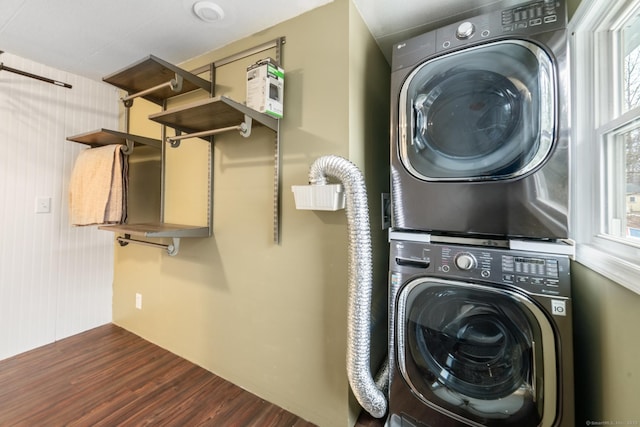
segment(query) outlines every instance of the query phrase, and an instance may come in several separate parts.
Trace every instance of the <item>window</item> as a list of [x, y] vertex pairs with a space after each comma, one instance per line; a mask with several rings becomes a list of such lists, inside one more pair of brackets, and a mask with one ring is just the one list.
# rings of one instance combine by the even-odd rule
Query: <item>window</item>
[[640, 193], [640, 121], [635, 120], [622, 128], [606, 133], [603, 138], [604, 161], [606, 173], [605, 177], [607, 183], [605, 199], [606, 211], [604, 217], [603, 232], [610, 236], [628, 238], [631, 245], [640, 243], [639, 237], [640, 233], [640, 206], [635, 203], [635, 194]]
[[640, 0], [583, 0], [572, 22], [572, 102], [576, 111], [574, 124], [573, 211], [572, 231], [577, 242], [577, 260], [640, 294], [640, 204], [637, 200], [640, 195]]

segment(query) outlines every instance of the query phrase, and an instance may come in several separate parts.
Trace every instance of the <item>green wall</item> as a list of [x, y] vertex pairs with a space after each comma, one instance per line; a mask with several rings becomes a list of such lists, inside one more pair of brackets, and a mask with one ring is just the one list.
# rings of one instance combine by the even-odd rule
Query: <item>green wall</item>
[[[214, 224], [213, 237], [206, 239], [182, 239], [179, 256], [169, 257], [162, 250], [134, 245], [116, 248], [113, 310], [115, 323], [318, 425], [329, 426], [352, 425], [359, 410], [350, 397], [345, 368], [347, 309], [347, 231], [344, 211], [332, 212], [296, 211], [290, 185], [306, 184], [309, 165], [319, 156], [331, 153], [352, 159], [365, 173], [369, 190], [376, 265], [376, 322], [385, 327], [387, 252], [385, 236], [379, 225], [379, 193], [388, 190], [389, 67], [350, 0], [339, 0], [181, 65], [190, 70], [285, 35], [282, 61], [285, 72], [285, 111], [281, 126], [282, 186], [281, 244], [272, 242], [273, 169], [274, 135], [269, 130], [256, 127], [248, 140], [234, 133], [217, 136], [214, 145]], [[176, 149], [167, 149], [167, 169], [165, 221], [192, 224], [206, 223], [207, 144], [191, 138]], [[219, 68], [216, 73], [216, 93], [244, 102], [246, 66], [275, 52], [269, 52]], [[143, 171], [157, 169], [157, 160], [133, 157], [131, 198], [149, 197], [142, 193], [157, 191], [158, 178], [146, 179]], [[153, 217], [158, 203], [152, 198], [148, 204], [135, 203], [131, 219]], [[142, 117], [132, 122], [132, 128], [159, 138], [158, 131]], [[377, 362], [385, 352], [386, 328], [382, 327], [375, 336]], [[143, 310], [134, 309], [135, 293], [143, 294]]]
[[577, 263], [572, 263], [572, 284], [574, 323], [574, 340], [576, 419], [576, 425], [599, 425], [595, 422], [607, 422], [611, 425], [638, 425], [640, 421], [640, 342], [638, 330], [640, 323], [640, 296]]
[[[350, 158], [364, 171], [369, 189], [375, 260], [374, 320], [377, 326], [374, 338], [374, 368], [385, 352], [387, 246], [385, 235], [379, 228], [379, 192], [388, 191], [388, 166], [389, 68], [350, 1], [340, 0], [191, 61], [183, 67], [191, 69], [283, 35], [288, 38], [283, 50], [283, 65], [286, 72], [285, 117], [282, 123], [282, 244], [272, 243], [272, 212], [273, 134], [257, 127], [249, 140], [232, 134], [216, 137], [214, 159], [214, 236], [209, 239], [183, 239], [179, 256], [172, 258], [156, 249], [131, 245], [116, 249], [113, 313], [114, 322], [321, 426], [352, 425], [358, 409], [351, 399], [345, 371], [347, 270], [346, 220], [343, 212], [296, 211], [289, 186], [306, 183], [309, 165], [320, 155], [335, 154]], [[640, 323], [640, 297], [575, 262], [572, 266], [575, 356], [576, 425], [586, 425], [587, 421], [633, 422], [640, 419], [637, 397], [640, 393], [640, 342], [636, 328]], [[168, 153], [167, 221], [204, 222], [206, 145], [191, 139]], [[131, 221], [145, 221], [158, 218], [159, 162], [152, 150], [138, 150], [131, 160]], [[216, 92], [244, 101], [244, 72], [247, 62], [219, 68]], [[131, 131], [159, 137], [159, 128], [144, 118], [158, 109], [136, 99]], [[136, 292], [143, 294], [143, 310], [134, 309]]]

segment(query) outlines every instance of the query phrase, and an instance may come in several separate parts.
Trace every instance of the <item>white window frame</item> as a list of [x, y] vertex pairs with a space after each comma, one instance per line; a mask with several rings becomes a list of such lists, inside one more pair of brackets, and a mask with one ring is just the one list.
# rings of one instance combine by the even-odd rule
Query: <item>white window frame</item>
[[620, 11], [627, 11], [636, 4], [640, 5], [640, 0], [583, 0], [570, 24], [571, 44], [571, 89], [574, 115], [572, 122], [572, 187], [571, 222], [572, 236], [576, 243], [576, 261], [631, 290], [640, 294], [640, 245], [635, 245], [625, 239], [606, 235], [601, 232], [607, 209], [602, 203], [603, 197], [602, 188], [607, 185], [604, 164], [604, 139], [610, 132], [625, 126], [632, 120], [640, 118], [640, 108], [636, 108], [621, 115], [618, 95], [621, 91], [603, 91], [598, 89], [610, 86], [610, 82], [621, 85], [620, 79], [612, 75], [610, 67], [603, 67], [598, 64], [609, 64], [620, 60], [616, 40], [608, 29], [616, 27], [628, 18]]

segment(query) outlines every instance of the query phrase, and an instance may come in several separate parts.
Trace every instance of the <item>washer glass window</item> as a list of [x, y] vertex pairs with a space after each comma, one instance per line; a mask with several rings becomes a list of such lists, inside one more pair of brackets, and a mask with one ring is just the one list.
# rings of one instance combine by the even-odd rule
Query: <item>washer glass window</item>
[[490, 425], [539, 426], [543, 418], [546, 398], [542, 388], [545, 375], [554, 375], [553, 369], [546, 365], [542, 356], [543, 334], [538, 317], [511, 292], [480, 286], [463, 286], [447, 284], [443, 281], [418, 279], [416, 283], [408, 285], [399, 295], [398, 308], [398, 361], [403, 377], [414, 393], [426, 404], [463, 419]]
[[553, 64], [548, 54], [535, 44], [523, 41], [504, 41], [464, 50], [428, 61], [411, 73], [402, 88], [400, 98], [400, 154], [404, 164], [416, 177], [426, 180], [491, 180], [518, 177], [535, 169], [543, 163], [551, 151], [555, 129], [555, 85]]

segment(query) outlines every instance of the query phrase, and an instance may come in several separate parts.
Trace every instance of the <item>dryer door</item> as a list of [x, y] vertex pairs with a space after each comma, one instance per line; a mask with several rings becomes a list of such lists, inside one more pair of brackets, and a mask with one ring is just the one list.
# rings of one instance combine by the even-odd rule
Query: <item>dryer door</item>
[[549, 322], [539, 307], [527, 298], [513, 291], [474, 284], [449, 281], [432, 278], [421, 278], [408, 283], [399, 293], [397, 304], [397, 363], [402, 376], [415, 395], [428, 405], [449, 416], [474, 425], [505, 426], [534, 426], [551, 425], [555, 419], [557, 390], [554, 334]]
[[517, 178], [534, 170], [544, 163], [552, 149], [556, 125], [556, 86], [554, 68], [551, 57], [537, 45], [530, 42], [514, 40], [497, 42], [463, 50], [427, 61], [410, 74], [401, 89], [399, 104], [399, 151], [402, 162], [408, 171], [418, 179], [432, 181], [478, 181]]

